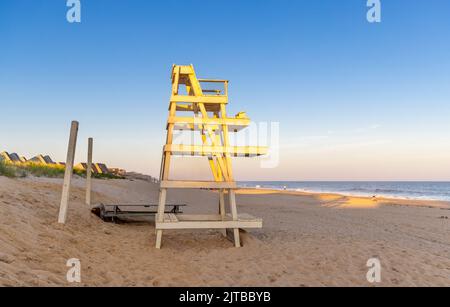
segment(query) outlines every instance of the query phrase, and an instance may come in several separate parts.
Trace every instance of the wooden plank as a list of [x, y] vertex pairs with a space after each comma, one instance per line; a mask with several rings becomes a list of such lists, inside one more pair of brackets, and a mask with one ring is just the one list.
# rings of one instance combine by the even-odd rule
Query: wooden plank
[[[229, 177], [230, 181], [234, 181], [233, 176], [233, 172], [232, 167], [230, 154], [226, 153], [225, 156], [225, 163], [228, 170]], [[226, 148], [230, 146], [229, 137], [229, 132], [227, 127], [226, 126], [222, 126], [223, 140], [223, 144]], [[222, 117], [225, 118], [227, 117], [227, 114], [225, 105], [220, 105], [221, 112], [220, 110], [220, 112]]]
[[[258, 218], [246, 213], [239, 213], [238, 216], [238, 220], [241, 221], [253, 221], [257, 222], [263, 220], [260, 218]], [[231, 220], [233, 219], [231, 214], [226, 214], [226, 217], [230, 219]]]
[[200, 78], [197, 80], [201, 83], [228, 83], [229, 81], [230, 80], [218, 79], [208, 79]]
[[[216, 166], [216, 160], [212, 157], [208, 157], [208, 161], [212, 172], [213, 173], [214, 181], [219, 182], [223, 181], [223, 177], [221, 169], [219, 164], [218, 162]], [[202, 129], [201, 134], [203, 145], [206, 145], [207, 139], [207, 137], [204, 130], [203, 131]]]
[[164, 151], [177, 155], [205, 156], [209, 156], [215, 154], [229, 154], [236, 157], [239, 156], [245, 156], [247, 157], [265, 155], [268, 151], [268, 147], [250, 146], [231, 146], [227, 147], [223, 146], [211, 146], [195, 145], [173, 144], [169, 144], [164, 146]]
[[93, 138], [89, 138], [88, 141], [88, 154], [87, 159], [86, 180], [86, 205], [90, 206], [91, 204], [91, 200], [92, 180], [92, 167], [93, 147]]
[[165, 214], [164, 215], [164, 222], [170, 222], [174, 223], [178, 222], [178, 219], [175, 214], [171, 213], [167, 213]]
[[193, 67], [190, 65], [181, 65], [177, 66], [180, 70], [180, 74], [189, 74], [193, 73]]
[[[176, 105], [176, 111], [183, 112], [195, 112], [196, 108], [194, 105], [195, 104], [186, 104], [174, 103], [170, 103]], [[215, 112], [220, 111], [220, 104], [204, 104], [207, 111], [210, 112]]]
[[226, 96], [212, 95], [195, 96], [181, 95], [172, 95], [169, 102], [174, 103], [182, 102], [189, 103], [198, 103], [217, 104], [226, 104], [228, 103], [228, 99]]
[[169, 117], [168, 122], [170, 124], [175, 124], [196, 125], [194, 126], [203, 125], [222, 125], [233, 126], [237, 127], [240, 126], [244, 128], [250, 125], [251, 121], [250, 119], [228, 118], [212, 118], [190, 117], [182, 117], [172, 116], [174, 117]]
[[203, 181], [178, 181], [164, 180], [166, 181], [161, 181], [160, 186], [163, 189], [173, 188], [184, 189], [196, 189], [200, 188], [213, 189], [237, 189], [237, 186], [235, 182], [213, 182], [207, 181], [209, 182]]
[[[169, 152], [163, 152], [163, 168], [160, 180], [164, 180], [168, 179], [170, 168], [171, 153]], [[173, 140], [173, 124], [169, 124], [166, 140], [166, 144], [172, 144]], [[171, 107], [169, 113], [169, 117], [174, 116], [176, 113], [176, 105], [171, 105]]]
[[[160, 191], [159, 199], [158, 212], [156, 219], [157, 224], [158, 223], [163, 222], [164, 218], [165, 207], [167, 192], [167, 190], [162, 188]], [[156, 233], [156, 248], [159, 249], [161, 248], [162, 240], [162, 234], [163, 234], [162, 230], [157, 230]]]
[[[226, 216], [225, 196], [225, 190], [221, 189], [220, 191], [219, 189], [219, 213], [222, 220], [225, 220]], [[226, 229], [223, 229], [222, 232], [222, 234], [225, 238], [226, 236]]]
[[[236, 200], [235, 191], [233, 190], [229, 190], [229, 199], [231, 212], [231, 216], [233, 220], [234, 221], [238, 221], [238, 216], [237, 211]], [[233, 230], [234, 233], [235, 247], [240, 247], [240, 237], [239, 228], [237, 227], [236, 226]]]
[[65, 224], [67, 218], [68, 206], [70, 194], [70, 189], [71, 181], [73, 174], [74, 159], [75, 155], [76, 146], [78, 131], [79, 124], [76, 120], [71, 123], [71, 127], [67, 155], [65, 172], [63, 186], [60, 208], [58, 219], [58, 223]]
[[179, 85], [180, 69], [181, 68], [177, 67], [173, 69], [173, 73], [172, 88], [172, 95], [178, 95]]
[[[211, 153], [214, 157], [218, 164], [222, 174], [225, 179], [225, 181], [231, 181], [230, 176], [229, 178], [228, 170], [224, 161], [224, 157], [219, 153]], [[211, 141], [213, 147], [220, 146], [220, 140], [217, 138], [216, 131], [214, 131], [207, 125], [205, 127]], [[198, 105], [201, 112], [204, 119], [208, 118], [208, 114], [205, 108], [205, 106], [201, 103], [198, 104]], [[203, 144], [202, 148], [206, 147]], [[195, 151], [191, 153], [195, 154]]]
[[223, 220], [221, 215], [217, 214], [193, 214], [189, 215], [180, 215], [177, 217], [178, 221], [221, 221]]
[[159, 231], [163, 230], [176, 229], [225, 229], [229, 228], [234, 229], [239, 229], [262, 228], [262, 220], [258, 221], [241, 221], [193, 221], [163, 222], [156, 222], [156, 229]]

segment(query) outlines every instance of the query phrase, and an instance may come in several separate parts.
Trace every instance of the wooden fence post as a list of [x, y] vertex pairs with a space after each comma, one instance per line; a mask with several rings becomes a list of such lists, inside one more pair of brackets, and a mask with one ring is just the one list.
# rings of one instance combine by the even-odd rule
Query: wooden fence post
[[91, 200], [92, 180], [92, 167], [93, 147], [93, 138], [89, 138], [88, 141], [88, 152], [87, 161], [86, 188], [86, 205], [90, 206], [91, 204]]
[[73, 173], [74, 159], [77, 139], [78, 129], [79, 124], [77, 121], [73, 121], [71, 125], [70, 135], [68, 147], [68, 151], [67, 155], [65, 172], [60, 208], [58, 220], [58, 223], [65, 224], [67, 216], [69, 198], [70, 194], [70, 186]]

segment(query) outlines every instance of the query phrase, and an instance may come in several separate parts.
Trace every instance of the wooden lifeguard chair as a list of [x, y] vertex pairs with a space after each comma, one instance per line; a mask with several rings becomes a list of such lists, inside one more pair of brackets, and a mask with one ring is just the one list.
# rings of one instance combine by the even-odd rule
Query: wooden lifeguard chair
[[[244, 157], [259, 156], [267, 153], [267, 147], [238, 146], [230, 145], [229, 133], [239, 131], [250, 124], [250, 120], [244, 112], [240, 112], [234, 117], [227, 117], [226, 107], [228, 103], [228, 80], [197, 79], [193, 65], [185, 66], [174, 65], [172, 69], [172, 92], [169, 107], [169, 116], [167, 124], [167, 139], [163, 151], [160, 178], [160, 191], [158, 213], [155, 220], [156, 230], [156, 249], [161, 247], [163, 230], [178, 229], [222, 229], [225, 236], [227, 229], [233, 230], [235, 247], [240, 247], [239, 228], [262, 228], [262, 221], [247, 214], [238, 215], [235, 192], [237, 186], [233, 176], [231, 157]], [[167, 189], [216, 189], [219, 193], [219, 209], [217, 215], [178, 215], [165, 213]], [[171, 159], [173, 155], [192, 156], [203, 156], [208, 158], [214, 181], [176, 181], [168, 179]], [[202, 144], [173, 144], [173, 134], [175, 130], [199, 131], [201, 135]], [[201, 84], [223, 84], [223, 89], [203, 89]], [[225, 206], [225, 195], [227, 191], [230, 210], [228, 215]], [[184, 85], [187, 93], [181, 94], [180, 85]], [[190, 116], [178, 116], [180, 112], [191, 113]]]

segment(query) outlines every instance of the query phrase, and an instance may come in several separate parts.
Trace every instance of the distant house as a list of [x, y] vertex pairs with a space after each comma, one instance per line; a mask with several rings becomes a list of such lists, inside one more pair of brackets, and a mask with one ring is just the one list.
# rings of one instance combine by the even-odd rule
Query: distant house
[[3, 161], [8, 162], [12, 162], [12, 160], [9, 154], [7, 153], [9, 152], [3, 151], [5, 152], [1, 152], [0, 155], [0, 159]]
[[43, 157], [47, 165], [48, 164], [56, 164], [51, 158], [49, 155], [47, 155]]
[[6, 162], [13, 163], [18, 163], [18, 164], [22, 163], [33, 162], [31, 163], [50, 165], [54, 165], [56, 164], [51, 158], [49, 155], [44, 156], [42, 155], [38, 155], [34, 157], [29, 160], [23, 156], [21, 156], [17, 153], [13, 153], [9, 154], [9, 153], [5, 151], [0, 153], [0, 159]]
[[[104, 163], [93, 163], [92, 166], [92, 173], [97, 174], [108, 174], [112, 173]], [[87, 171], [87, 163], [79, 163], [73, 168], [75, 168], [82, 171]]]
[[108, 174], [110, 173], [108, 168], [105, 164], [101, 163], [94, 163], [93, 166], [93, 168], [97, 168], [96, 169], [99, 174]]
[[5, 151], [0, 153], [0, 160], [11, 163], [23, 163], [27, 162], [27, 159], [25, 157], [21, 156], [20, 157], [17, 153], [13, 153], [9, 154], [9, 153]]
[[47, 155], [45, 156], [41, 155], [37, 155], [28, 161], [33, 162], [35, 163], [48, 165], [51, 164], [55, 164], [51, 158]]
[[[87, 163], [80, 163], [74, 166], [74, 168], [78, 170], [86, 172], [87, 170]], [[95, 165], [93, 163], [91, 173], [96, 174], [98, 173], [97, 169], [93, 166]]]
[[19, 155], [16, 153], [13, 153], [9, 154], [11, 161], [15, 163], [20, 163], [21, 161]]
[[118, 168], [110, 168], [108, 169], [109, 173], [113, 174], [117, 176], [125, 176], [127, 172], [126, 171], [126, 170]]

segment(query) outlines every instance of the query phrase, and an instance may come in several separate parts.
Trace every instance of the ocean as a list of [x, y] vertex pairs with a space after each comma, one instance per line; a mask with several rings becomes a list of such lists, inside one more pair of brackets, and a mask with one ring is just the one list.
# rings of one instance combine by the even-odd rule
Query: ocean
[[373, 182], [369, 181], [364, 182], [336, 181], [325, 182], [313, 181], [242, 181], [237, 183], [240, 187], [263, 188], [308, 192], [333, 193], [355, 196], [373, 196], [405, 199], [428, 200], [450, 201], [450, 182], [381, 182], [377, 181]]

